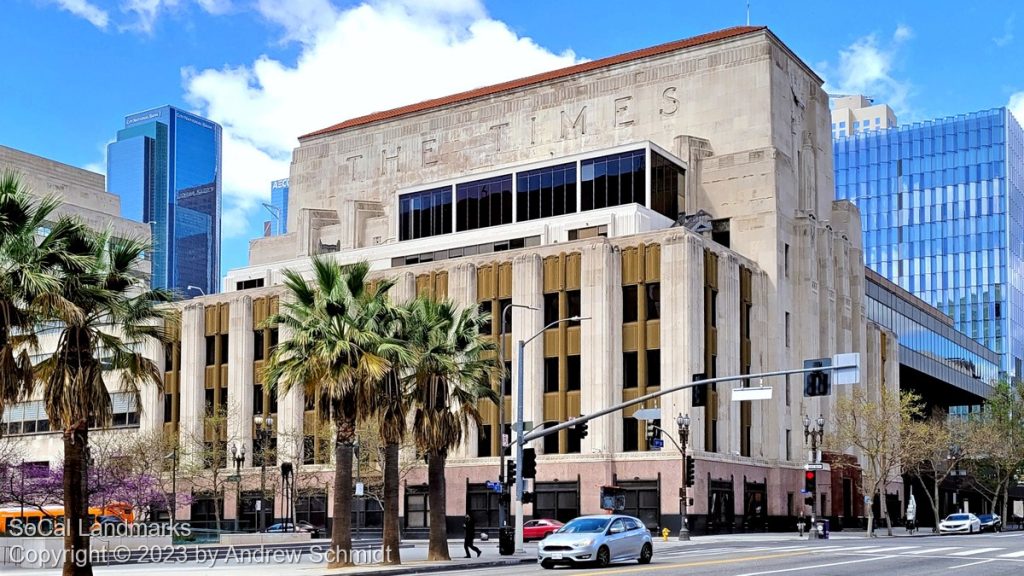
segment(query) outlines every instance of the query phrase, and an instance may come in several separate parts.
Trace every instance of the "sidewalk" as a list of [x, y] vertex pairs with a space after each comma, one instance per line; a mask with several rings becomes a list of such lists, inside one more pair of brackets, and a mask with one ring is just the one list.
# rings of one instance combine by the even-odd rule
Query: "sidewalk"
[[537, 560], [535, 544], [526, 544], [526, 554], [519, 556], [499, 556], [497, 549], [497, 544], [494, 540], [483, 542], [479, 541], [475, 544], [482, 552], [481, 556], [467, 559], [461, 540], [449, 540], [449, 553], [452, 561], [426, 561], [428, 541], [422, 540], [405, 540], [402, 544], [413, 544], [413, 548], [402, 548], [402, 565], [361, 565], [331, 570], [321, 568], [310, 572], [318, 575], [329, 576], [343, 576], [359, 574], [373, 574], [379, 576], [398, 576], [402, 575], [477, 569], [493, 567], [514, 566], [522, 564], [534, 564]]

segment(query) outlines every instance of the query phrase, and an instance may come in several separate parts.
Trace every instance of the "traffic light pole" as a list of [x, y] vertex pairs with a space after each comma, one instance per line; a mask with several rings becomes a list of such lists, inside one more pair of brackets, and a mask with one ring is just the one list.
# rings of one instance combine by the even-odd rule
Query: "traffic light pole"
[[[565, 429], [573, 428], [596, 418], [620, 411], [627, 407], [653, 400], [667, 394], [689, 389], [700, 385], [734, 381], [821, 372], [833, 372], [841, 370], [859, 370], [859, 364], [828, 366], [819, 366], [751, 374], [742, 374], [698, 380], [650, 393], [564, 422], [551, 427], [524, 434], [524, 417], [523, 352], [526, 344], [544, 332], [546, 328], [526, 341], [518, 341], [518, 364], [516, 440], [516, 448], [517, 462], [522, 463], [524, 444]], [[515, 541], [517, 554], [524, 554], [523, 541], [523, 507], [522, 500], [523, 488], [522, 467], [516, 466], [516, 528]], [[571, 318], [553, 322], [549, 327], [562, 321], [579, 319]]]

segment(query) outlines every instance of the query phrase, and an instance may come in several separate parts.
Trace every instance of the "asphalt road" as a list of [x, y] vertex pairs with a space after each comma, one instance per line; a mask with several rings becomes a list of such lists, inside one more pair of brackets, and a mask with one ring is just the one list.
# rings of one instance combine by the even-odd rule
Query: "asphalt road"
[[[1024, 574], [1024, 531], [1003, 534], [861, 538], [846, 534], [839, 539], [803, 541], [790, 537], [776, 540], [740, 541], [696, 539], [689, 543], [656, 543], [654, 562], [644, 567], [635, 563], [614, 565], [604, 569], [562, 567], [546, 570], [536, 565], [502, 568], [503, 576], [607, 576], [619, 575], [655, 576], [684, 574], [698, 576], [766, 576], [770, 575], [861, 576], [874, 575], [897, 576], [930, 576], [941, 574], [991, 576]], [[494, 568], [457, 572], [465, 576], [494, 575]]]

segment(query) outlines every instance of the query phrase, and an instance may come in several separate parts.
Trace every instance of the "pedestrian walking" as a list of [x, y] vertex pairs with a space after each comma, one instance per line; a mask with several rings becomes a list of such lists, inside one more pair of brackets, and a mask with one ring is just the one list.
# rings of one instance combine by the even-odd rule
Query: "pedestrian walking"
[[471, 558], [470, 550], [475, 551], [478, 557], [482, 554], [481, 550], [474, 546], [475, 532], [475, 523], [471, 516], [467, 514], [464, 517], [464, 546], [466, 554], [465, 558]]

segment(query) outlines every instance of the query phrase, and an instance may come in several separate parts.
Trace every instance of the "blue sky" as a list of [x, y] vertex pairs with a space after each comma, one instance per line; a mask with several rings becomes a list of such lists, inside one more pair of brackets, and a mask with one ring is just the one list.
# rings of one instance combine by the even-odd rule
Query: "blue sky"
[[[655, 1], [555, 0], [373, 0], [361, 3], [338, 0], [1, 0], [0, 35], [6, 41], [0, 64], [0, 144], [103, 172], [105, 147], [128, 113], [165, 104], [177, 105], [220, 122], [225, 128], [224, 167], [225, 192], [223, 271], [247, 264], [248, 240], [262, 234], [271, 180], [286, 176], [297, 136], [347, 118], [424, 99], [744, 23], [746, 0]], [[1024, 5], [994, 1], [907, 1], [809, 2], [805, 0], [750, 0], [751, 24], [766, 25], [825, 79], [831, 92], [866, 93], [894, 107], [901, 123], [1007, 105], [1024, 115], [1024, 73], [1015, 63], [1024, 60]]]

